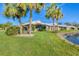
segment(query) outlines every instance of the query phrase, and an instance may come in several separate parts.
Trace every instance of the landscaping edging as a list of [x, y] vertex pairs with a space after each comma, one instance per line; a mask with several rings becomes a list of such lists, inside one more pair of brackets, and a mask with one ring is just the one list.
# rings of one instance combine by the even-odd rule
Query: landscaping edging
[[79, 47], [79, 45], [73, 43], [69, 41], [65, 38], [64, 37], [65, 34], [70, 34], [71, 35], [79, 32], [65, 32], [63, 33], [57, 33], [57, 36], [61, 38], [60, 39], [74, 46]]

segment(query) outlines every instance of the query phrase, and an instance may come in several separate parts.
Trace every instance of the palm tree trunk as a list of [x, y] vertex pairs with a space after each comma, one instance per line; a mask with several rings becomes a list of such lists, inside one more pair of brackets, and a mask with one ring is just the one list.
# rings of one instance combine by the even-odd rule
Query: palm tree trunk
[[55, 27], [54, 23], [54, 19], [52, 19], [53, 21], [53, 32]]
[[19, 18], [20, 30], [20, 34], [22, 34], [22, 27], [21, 20]]
[[29, 34], [31, 34], [32, 26], [32, 9], [30, 9], [30, 19], [29, 23], [30, 21], [29, 28]]
[[56, 31], [58, 31], [58, 19], [56, 19], [56, 22], [57, 26], [56, 24], [57, 28]]

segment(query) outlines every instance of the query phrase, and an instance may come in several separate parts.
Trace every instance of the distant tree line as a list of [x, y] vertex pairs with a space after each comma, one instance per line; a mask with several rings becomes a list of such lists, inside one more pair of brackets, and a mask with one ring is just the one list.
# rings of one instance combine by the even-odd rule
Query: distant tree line
[[79, 23], [73, 22], [66, 22], [64, 23], [65, 25], [74, 26], [79, 27]]
[[11, 22], [6, 22], [8, 23], [0, 24], [0, 28], [3, 30], [5, 30], [9, 27], [13, 25], [12, 24]]

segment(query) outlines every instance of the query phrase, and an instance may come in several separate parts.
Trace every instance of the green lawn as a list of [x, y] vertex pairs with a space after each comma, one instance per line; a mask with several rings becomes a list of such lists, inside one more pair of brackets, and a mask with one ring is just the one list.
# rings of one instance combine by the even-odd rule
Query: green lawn
[[58, 37], [57, 37], [56, 33], [46, 32], [38, 32], [33, 34], [35, 34], [34, 37], [22, 37], [10, 36], [6, 36], [4, 32], [0, 31], [0, 55], [10, 55], [8, 56], [12, 55], [15, 56], [15, 55], [19, 56], [17, 55], [22, 56], [24, 56], [29, 55], [34, 56], [38, 55], [36, 56], [40, 55], [41, 56], [46, 56], [55, 55], [55, 56], [59, 55], [63, 56], [64, 55], [79, 55], [79, 47], [76, 47], [69, 44], [63, 41]]

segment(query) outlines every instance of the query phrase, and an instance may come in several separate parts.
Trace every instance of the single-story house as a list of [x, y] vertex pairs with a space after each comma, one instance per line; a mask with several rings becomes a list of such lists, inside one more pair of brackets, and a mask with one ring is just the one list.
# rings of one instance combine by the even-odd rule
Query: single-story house
[[[48, 25], [46, 26], [46, 30], [49, 30], [52, 31], [53, 30], [53, 27], [54, 29], [57, 29], [58, 28], [58, 30], [77, 30], [77, 27], [74, 26], [60, 25], [57, 26], [57, 25], [55, 25], [53, 26], [53, 25]], [[55, 28], [54, 28], [55, 27]]]
[[[46, 28], [46, 23], [44, 23], [40, 21], [32, 21], [32, 31], [39, 31], [47, 29]], [[24, 23], [26, 24], [22, 24], [24, 30], [28, 30], [29, 28], [29, 23]]]
[[[73, 26], [61, 25], [57, 25], [59, 26], [55, 25], [53, 27], [52, 23], [48, 24], [50, 23], [44, 23], [38, 20], [39, 21], [32, 21], [32, 31], [39, 31], [44, 30], [49, 31], [53, 31], [53, 28], [56, 29], [58, 28], [58, 30], [64, 30], [62, 29], [69, 30], [77, 30], [77, 27]], [[29, 29], [29, 23], [24, 23], [26, 24], [22, 24], [23, 28], [25, 31]]]

